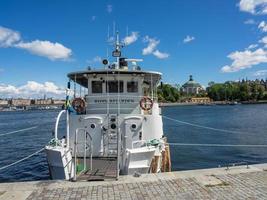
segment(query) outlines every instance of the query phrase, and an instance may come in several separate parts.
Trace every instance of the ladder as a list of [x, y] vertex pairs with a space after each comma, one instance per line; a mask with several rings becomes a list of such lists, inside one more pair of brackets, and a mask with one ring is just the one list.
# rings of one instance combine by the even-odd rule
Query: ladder
[[109, 115], [108, 118], [108, 127], [106, 131], [105, 129], [104, 138], [104, 156], [109, 157], [117, 157], [118, 141], [118, 120], [117, 122], [118, 118], [117, 115]]

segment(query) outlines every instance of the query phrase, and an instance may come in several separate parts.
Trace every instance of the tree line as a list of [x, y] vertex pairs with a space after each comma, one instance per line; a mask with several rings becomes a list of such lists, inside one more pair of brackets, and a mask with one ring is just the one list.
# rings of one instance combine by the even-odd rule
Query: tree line
[[158, 100], [161, 102], [180, 102], [186, 99], [193, 97], [208, 97], [215, 101], [250, 101], [267, 100], [267, 81], [260, 80], [250, 81], [243, 81], [238, 82], [228, 81], [224, 83], [218, 83], [210, 82], [207, 88], [196, 95], [188, 95], [182, 91], [179, 85], [173, 85], [161, 83], [158, 87], [157, 93], [158, 95]]

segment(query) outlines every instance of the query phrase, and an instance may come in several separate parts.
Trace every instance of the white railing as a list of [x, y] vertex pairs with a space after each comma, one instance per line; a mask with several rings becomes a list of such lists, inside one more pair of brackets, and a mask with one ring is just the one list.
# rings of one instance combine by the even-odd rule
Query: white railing
[[[66, 110], [62, 110], [62, 112], [61, 110], [57, 117], [56, 121], [54, 134], [56, 134], [54, 136], [56, 141], [59, 139], [58, 138], [58, 127], [60, 119], [63, 113], [68, 112]], [[56, 146], [57, 146], [57, 142], [56, 142]], [[68, 141], [68, 138], [67, 139]]]
[[[84, 135], [84, 147], [83, 164], [83, 169], [80, 173], [80, 174], [86, 170], [87, 170], [87, 166], [86, 159], [87, 158], [86, 153], [88, 149], [89, 146], [90, 150], [90, 170], [92, 170], [92, 155], [93, 149], [92, 138], [90, 134], [88, 133], [86, 129], [82, 128], [77, 128], [75, 132], [74, 150], [74, 174], [73, 181], [76, 181], [77, 179], [77, 147], [79, 143], [78, 142], [78, 135], [79, 133], [83, 133]], [[87, 142], [87, 137], [88, 137], [90, 141], [90, 146]]]

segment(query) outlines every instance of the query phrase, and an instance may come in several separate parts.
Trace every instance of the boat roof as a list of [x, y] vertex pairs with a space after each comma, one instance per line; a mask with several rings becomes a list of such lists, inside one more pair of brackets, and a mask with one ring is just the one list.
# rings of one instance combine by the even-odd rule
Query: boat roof
[[153, 85], [157, 84], [157, 82], [161, 79], [162, 73], [153, 71], [132, 70], [114, 69], [104, 69], [102, 70], [88, 70], [82, 71], [72, 72], [67, 75], [71, 80], [83, 86], [83, 87], [87, 87], [88, 83], [88, 76], [86, 75], [95, 74], [100, 74], [104, 75], [111, 74], [143, 74], [144, 76], [144, 81], [151, 83], [151, 79]]

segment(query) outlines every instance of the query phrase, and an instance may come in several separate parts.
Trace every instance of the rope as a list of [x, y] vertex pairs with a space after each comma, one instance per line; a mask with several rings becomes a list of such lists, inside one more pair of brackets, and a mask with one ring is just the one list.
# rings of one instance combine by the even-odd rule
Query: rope
[[267, 145], [263, 144], [259, 145], [243, 144], [205, 144], [189, 143], [168, 143], [169, 145], [174, 146], [196, 146], [211, 147], [255, 147], [266, 148], [267, 146]]
[[13, 163], [7, 165], [0, 168], [0, 170], [2, 170], [17, 164], [35, 155], [43, 151], [45, 149], [43, 148], [37, 151], [32, 154], [30, 154], [30, 155], [19, 160]]
[[35, 127], [31, 127], [27, 128], [14, 131], [6, 133], [0, 134], [0, 136], [8, 135], [20, 132], [31, 130], [36, 128], [39, 126], [33, 126]]
[[195, 127], [206, 129], [216, 131], [228, 133], [231, 133], [244, 134], [244, 132], [234, 131], [227, 130], [215, 128], [211, 127], [205, 126], [200, 125], [187, 122], [179, 120], [178, 120], [165, 116], [162, 115], [162, 117], [170, 120], [173, 121], [183, 124], [184, 124]]

